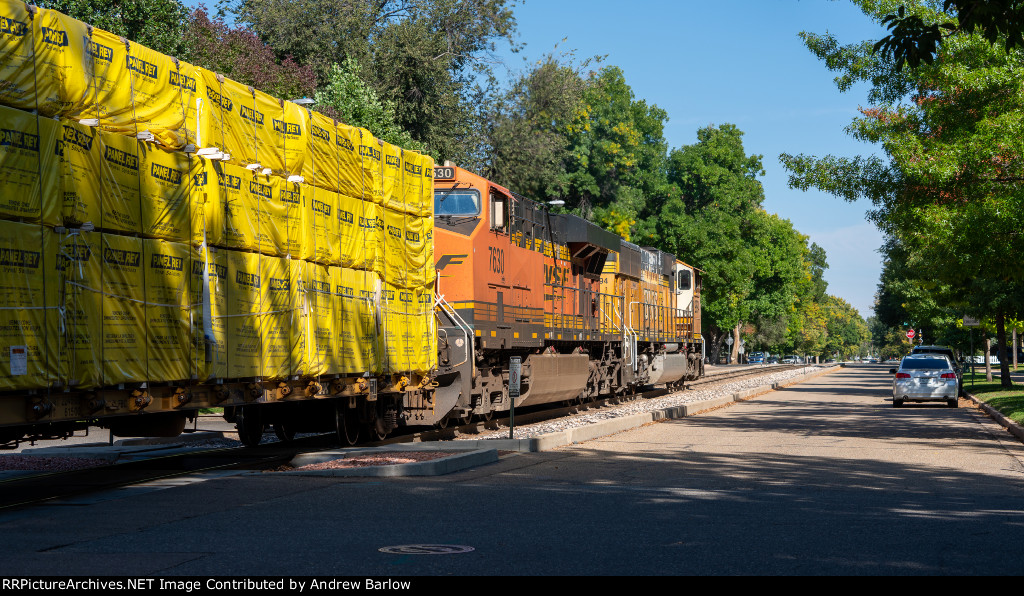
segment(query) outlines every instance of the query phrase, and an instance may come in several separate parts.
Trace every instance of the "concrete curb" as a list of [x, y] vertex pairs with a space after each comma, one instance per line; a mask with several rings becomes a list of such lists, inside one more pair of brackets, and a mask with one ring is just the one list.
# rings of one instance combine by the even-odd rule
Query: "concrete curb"
[[780, 388], [804, 382], [814, 377], [838, 370], [838, 365], [828, 368], [816, 370], [787, 380], [782, 383], [774, 383], [735, 392], [729, 395], [711, 399], [598, 422], [586, 426], [550, 433], [527, 439], [496, 439], [462, 440], [457, 442], [470, 444], [477, 448], [492, 448], [506, 451], [527, 452], [540, 452], [575, 443], [583, 442], [639, 427], [652, 422], [683, 418], [751, 399]]
[[965, 397], [976, 404], [992, 418], [1007, 430], [1011, 434], [1024, 444], [1024, 427], [1011, 420], [991, 406], [977, 398], [972, 394], [965, 392]]
[[282, 474], [312, 476], [387, 477], [410, 476], [433, 476], [446, 474], [499, 461], [499, 457], [494, 445], [490, 445], [490, 449], [481, 449], [475, 446], [452, 445], [437, 443], [415, 443], [413, 444], [388, 446], [351, 450], [343, 450], [319, 452], [299, 455], [291, 460], [290, 465], [297, 467], [373, 453], [404, 451], [464, 451], [466, 452], [429, 461], [378, 466], [323, 470], [297, 470], [276, 472]]

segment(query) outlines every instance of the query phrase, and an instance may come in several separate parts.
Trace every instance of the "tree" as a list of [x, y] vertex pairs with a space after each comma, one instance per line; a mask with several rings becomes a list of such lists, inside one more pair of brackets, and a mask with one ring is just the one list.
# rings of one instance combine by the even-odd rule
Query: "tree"
[[467, 163], [474, 152], [470, 141], [476, 125], [471, 97], [477, 74], [487, 70], [493, 61], [497, 41], [505, 39], [515, 48], [516, 21], [512, 12], [513, 2], [501, 0], [244, 0], [237, 7], [238, 21], [252, 28], [277, 54], [279, 60], [291, 55], [297, 63], [311, 68], [324, 81], [333, 75], [333, 64], [345, 65], [354, 60], [365, 83], [376, 91], [381, 101], [394, 105], [396, 123], [438, 158]]
[[131, 41], [171, 56], [181, 56], [188, 10], [180, 0], [40, 0], [35, 3], [44, 8], [54, 9], [88, 24], [126, 38]]
[[620, 67], [609, 66], [592, 75], [583, 93], [582, 105], [573, 121], [563, 128], [570, 147], [570, 156], [567, 164], [568, 188], [563, 198], [583, 216], [627, 237], [636, 221], [648, 210], [648, 201], [667, 192], [665, 158], [668, 146], [662, 134], [667, 113], [659, 108], [636, 99]]
[[279, 98], [286, 99], [311, 96], [316, 86], [316, 78], [313, 70], [298, 65], [288, 57], [278, 62], [273, 50], [265, 44], [250, 30], [237, 26], [230, 26], [221, 18], [210, 19], [204, 7], [198, 7], [190, 14], [184, 40], [184, 59], [193, 64], [221, 74]]
[[[1024, 202], [1024, 149], [1018, 141], [1024, 124], [1024, 77], [1020, 76], [1024, 53], [1021, 48], [997, 47], [980, 35], [961, 30], [943, 40], [935, 60], [912, 68], [895, 68], [891, 60], [871, 52], [871, 43], [840, 47], [833, 38], [804, 34], [806, 45], [832, 68], [841, 71], [840, 89], [855, 80], [872, 81], [873, 87], [868, 99], [878, 104], [865, 109], [847, 130], [856, 138], [881, 144], [887, 158], [842, 158], [781, 155], [781, 160], [791, 172], [791, 185], [798, 188], [818, 187], [849, 200], [864, 196], [876, 205], [871, 217], [883, 231], [906, 249], [906, 258], [922, 280], [934, 280], [950, 287], [948, 293], [931, 292], [941, 306], [990, 310], [999, 321], [1017, 313], [1019, 305], [1011, 298], [1024, 275], [1024, 267], [1015, 256], [1024, 246], [1016, 221]], [[948, 17], [915, 2], [912, 12], [925, 20], [938, 21]], [[859, 5], [877, 18], [884, 16], [884, 7], [862, 0]], [[1009, 384], [1009, 374], [1004, 370], [1003, 384]], [[1005, 346], [1005, 332], [999, 342]]]
[[922, 16], [907, 12], [907, 6], [902, 5], [894, 12], [885, 16], [881, 22], [893, 32], [873, 45], [873, 50], [885, 56], [891, 56], [898, 68], [906, 64], [915, 68], [923, 63], [933, 64], [943, 38], [959, 32], [973, 33], [978, 32], [992, 45], [1001, 43], [1009, 50], [1024, 45], [1024, 4], [1018, 0], [944, 0], [942, 11], [956, 18], [955, 20], [942, 18], [929, 23]]
[[326, 83], [317, 90], [314, 97], [317, 111], [349, 125], [365, 128], [378, 138], [406, 149], [423, 150], [422, 145], [413, 140], [410, 134], [398, 125], [393, 102], [382, 101], [374, 90], [366, 85], [360, 77], [358, 63], [351, 59], [347, 59], [344, 67], [335, 64]]

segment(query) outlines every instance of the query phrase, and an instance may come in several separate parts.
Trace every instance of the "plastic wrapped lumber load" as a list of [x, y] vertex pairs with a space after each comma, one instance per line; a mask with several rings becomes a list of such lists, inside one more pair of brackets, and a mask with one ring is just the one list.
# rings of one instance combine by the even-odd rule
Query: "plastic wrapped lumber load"
[[398, 210], [420, 216], [420, 205], [423, 194], [423, 158], [419, 153], [412, 151], [402, 151], [402, 158], [404, 204]]
[[419, 346], [422, 334], [414, 290], [396, 286], [384, 281], [381, 301], [382, 305], [386, 372], [393, 373], [408, 372], [416, 369], [419, 358]]
[[109, 130], [134, 133], [136, 131], [134, 118], [133, 99], [128, 68], [128, 42], [123, 38], [101, 29], [89, 27], [89, 40], [86, 45], [83, 75], [88, 85], [88, 92], [85, 99], [75, 112], [69, 116], [73, 119]]
[[434, 285], [432, 282], [414, 290], [415, 300], [417, 307], [417, 328], [420, 334], [420, 338], [417, 344], [417, 350], [415, 371], [425, 374], [437, 366], [437, 339], [436, 318], [434, 304], [435, 297], [434, 292]]
[[44, 389], [57, 384], [62, 343], [60, 334], [58, 301], [60, 286], [60, 279], [56, 269], [56, 239], [53, 232], [38, 224], [20, 223], [0, 220], [0, 309], [4, 310], [4, 324], [0, 326], [0, 357], [8, 361], [0, 366], [0, 391]]
[[338, 122], [335, 129], [335, 150], [338, 166], [338, 192], [343, 195], [356, 198], [364, 198], [364, 172], [360, 150], [362, 133], [360, 129]]
[[338, 267], [331, 270], [335, 285], [336, 313], [335, 335], [341, 338], [338, 358], [341, 367], [337, 372], [344, 374], [361, 374], [365, 372], [376, 374], [383, 372], [383, 347], [382, 336], [379, 325], [379, 297], [381, 289], [380, 278], [375, 272], [350, 269]]
[[257, 146], [257, 126], [263, 115], [256, 110], [255, 92], [252, 88], [231, 79], [223, 78], [220, 86], [222, 95], [230, 100], [233, 110], [222, 110], [221, 114], [224, 124], [224, 136], [225, 150], [229, 155], [230, 162], [244, 167], [251, 166], [256, 171], [262, 171], [262, 167], [258, 167]]
[[199, 120], [200, 106], [205, 102], [210, 100], [205, 99], [206, 91], [201, 75], [193, 65], [186, 62], [174, 59], [176, 67], [168, 73], [168, 85], [177, 88], [183, 119], [181, 128], [169, 131], [181, 144], [181, 149], [190, 143], [194, 149], [200, 148], [199, 131]]
[[190, 288], [192, 265], [199, 253], [189, 244], [157, 239], [145, 239], [143, 243], [144, 254], [145, 312], [147, 347], [147, 381], [154, 382], [188, 381], [197, 373], [193, 369], [196, 358], [192, 352], [194, 345], [190, 337], [192, 331], [190, 323], [192, 313]]
[[242, 107], [240, 114], [253, 129], [253, 138], [254, 150], [252, 163], [259, 164], [263, 173], [287, 177], [287, 172], [283, 152], [283, 143], [275, 127], [284, 124], [284, 113], [282, 101], [258, 90], [253, 90], [253, 108], [251, 112]]
[[359, 129], [360, 137], [360, 144], [358, 148], [361, 162], [362, 174], [362, 192], [359, 196], [364, 199], [382, 205], [384, 204], [383, 189], [383, 156], [382, 145], [367, 129]]
[[20, 110], [0, 106], [0, 218], [16, 219], [37, 222], [41, 220], [51, 226], [60, 224], [60, 210], [63, 198], [60, 158], [57, 153], [59, 140], [63, 130], [55, 120], [37, 116]]
[[228, 276], [227, 255], [228, 251], [209, 247], [205, 250], [198, 249], [191, 268], [190, 303], [192, 309], [191, 326], [192, 355], [194, 359], [192, 370], [198, 380], [203, 381], [228, 377], [228, 359], [227, 328], [229, 319], [224, 316], [227, 312], [229, 281]]
[[301, 188], [303, 195], [303, 224], [304, 238], [302, 242], [302, 259], [323, 264], [339, 264], [341, 260], [338, 215], [339, 195], [333, 191], [303, 183]]
[[385, 256], [384, 281], [398, 287], [409, 288], [419, 287], [433, 281], [435, 272], [434, 268], [432, 248], [433, 218], [417, 216], [385, 209]]
[[221, 179], [220, 173], [224, 171], [220, 163], [197, 157], [190, 159], [190, 175], [187, 184], [189, 208], [190, 210], [192, 243], [197, 246], [201, 245], [205, 242], [207, 246], [221, 245], [224, 241], [224, 219], [225, 211], [222, 200]]
[[89, 34], [85, 24], [57, 11], [32, 7], [15, 0], [0, 0], [0, 26], [3, 43], [0, 49], [0, 103], [25, 110], [36, 110], [43, 116], [67, 116], [84, 106], [89, 90], [89, 84], [83, 68], [86, 57], [86, 45]]
[[290, 182], [275, 176], [264, 177], [256, 176], [260, 183], [269, 182], [270, 192], [269, 197], [261, 194], [262, 202], [262, 209], [259, 219], [259, 231], [258, 238], [259, 250], [265, 254], [277, 256], [288, 256], [300, 260], [303, 256], [303, 242], [307, 234], [303, 228], [304, 217], [302, 189], [300, 184]]
[[181, 78], [177, 60], [147, 47], [129, 41], [128, 56], [128, 69], [133, 105], [133, 126], [120, 128], [116, 131], [155, 142], [167, 148], [182, 149], [187, 141], [184, 133], [186, 114], [181, 94], [183, 86], [188, 95], [195, 94], [195, 77]]
[[[403, 159], [402, 158], [403, 152], [401, 148], [386, 142], [380, 147], [383, 156], [382, 171], [382, 190], [383, 204], [386, 208], [404, 213], [407, 209], [406, 204], [406, 187], [404, 181]], [[417, 201], [420, 195], [416, 194]]]
[[[175, 151], [165, 151], [154, 143], [138, 142], [138, 153], [141, 164], [139, 171], [143, 235], [183, 243], [202, 243], [202, 229], [194, 231], [193, 224], [206, 225], [200, 218], [194, 218], [191, 212], [189, 185], [190, 159], [188, 155]], [[202, 210], [205, 204], [200, 204], [197, 209]]]
[[339, 195], [337, 215], [341, 265], [348, 268], [374, 271], [381, 275], [384, 270], [384, 207], [372, 202], [361, 200], [343, 195]]
[[213, 165], [218, 175], [218, 189], [220, 193], [220, 202], [223, 209], [223, 225], [222, 242], [224, 247], [246, 250], [258, 250], [259, 219], [261, 215], [262, 203], [261, 192], [271, 193], [270, 185], [261, 184], [251, 172], [234, 164], [214, 161]]
[[296, 314], [295, 301], [297, 284], [292, 269], [293, 260], [284, 258], [261, 256], [259, 260], [259, 270], [264, 286], [263, 310], [259, 317], [259, 329], [262, 347], [262, 355], [259, 376], [264, 378], [281, 379], [291, 376], [301, 366], [295, 366], [295, 357], [298, 352], [295, 340]]
[[312, 375], [332, 374], [341, 370], [335, 332], [338, 317], [335, 308], [337, 301], [334, 295], [333, 270], [339, 269], [323, 264], [306, 262], [306, 288], [302, 297], [304, 301], [303, 308], [308, 314], [304, 317], [307, 355], [307, 374]]
[[419, 215], [425, 217], [433, 217], [434, 213], [434, 161], [432, 157], [428, 155], [420, 155], [420, 159], [422, 166], [421, 173], [422, 177], [421, 192], [421, 199], [415, 212]]
[[337, 125], [335, 121], [320, 113], [307, 111], [308, 117], [308, 133], [304, 137], [307, 143], [303, 165], [302, 174], [305, 183], [324, 189], [337, 192], [339, 188], [340, 165], [339, 160], [339, 148], [335, 142]]
[[90, 222], [98, 229], [130, 233], [141, 233], [141, 212], [138, 143], [135, 139], [89, 127], [74, 122], [66, 121], [62, 123], [63, 131], [62, 184], [64, 191], [62, 218], [66, 225], [77, 226]]
[[261, 314], [264, 310], [265, 298], [261, 276], [261, 259], [269, 258], [258, 254], [230, 250], [224, 252], [228, 268], [226, 317], [227, 355], [227, 378], [251, 378], [260, 376], [262, 356]]

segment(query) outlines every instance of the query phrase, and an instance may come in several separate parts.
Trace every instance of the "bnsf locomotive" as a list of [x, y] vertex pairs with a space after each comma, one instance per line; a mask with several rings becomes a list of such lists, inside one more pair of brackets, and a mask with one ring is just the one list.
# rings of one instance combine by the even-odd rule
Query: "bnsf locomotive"
[[443, 425], [447, 419], [468, 420], [473, 414], [486, 418], [510, 408], [508, 384], [510, 358], [521, 358], [521, 392], [515, 406], [595, 399], [598, 395], [617, 395], [653, 384], [675, 385], [703, 374], [702, 343], [700, 332], [700, 270], [656, 249], [641, 248], [581, 218], [566, 214], [551, 214], [546, 207], [461, 168], [450, 166], [435, 168], [435, 258], [437, 274], [439, 353], [436, 400], [445, 417], [432, 420]]

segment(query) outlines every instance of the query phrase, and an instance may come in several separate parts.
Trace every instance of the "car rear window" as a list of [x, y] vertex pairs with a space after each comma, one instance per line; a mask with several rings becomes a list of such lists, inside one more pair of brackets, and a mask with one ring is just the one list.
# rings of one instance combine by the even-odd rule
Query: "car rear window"
[[903, 361], [901, 368], [915, 370], [933, 370], [950, 368], [949, 362], [944, 359], [907, 359]]

